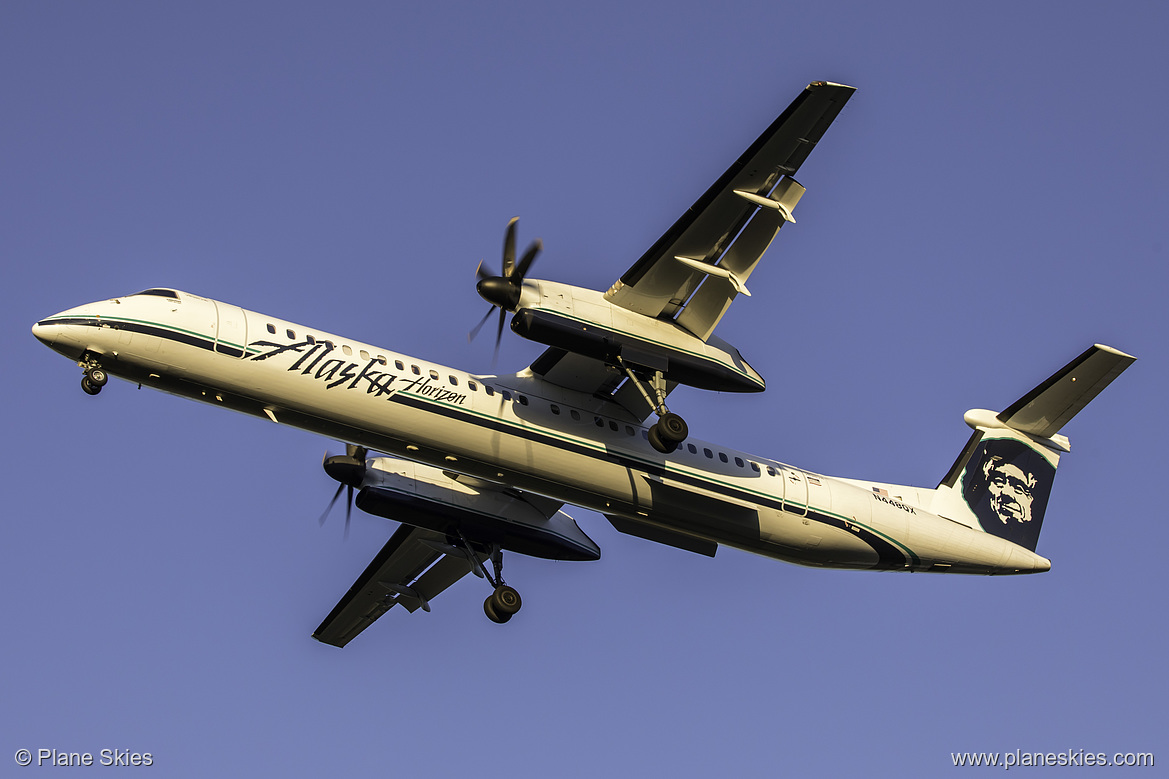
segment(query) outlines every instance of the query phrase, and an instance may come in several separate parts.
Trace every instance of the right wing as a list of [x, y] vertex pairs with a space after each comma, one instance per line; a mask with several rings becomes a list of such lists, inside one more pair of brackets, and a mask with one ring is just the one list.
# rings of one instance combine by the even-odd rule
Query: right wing
[[[428, 602], [472, 570], [471, 559], [464, 554], [444, 553], [443, 549], [448, 547], [446, 537], [440, 533], [403, 524], [395, 532], [383, 548], [313, 634], [313, 639], [342, 648], [393, 606], [399, 604], [411, 612], [421, 608], [429, 610]], [[480, 567], [486, 555], [475, 555]]]

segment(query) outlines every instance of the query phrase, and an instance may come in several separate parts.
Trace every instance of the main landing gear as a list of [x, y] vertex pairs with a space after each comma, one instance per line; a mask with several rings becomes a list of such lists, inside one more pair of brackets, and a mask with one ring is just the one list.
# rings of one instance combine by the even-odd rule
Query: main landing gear
[[86, 369], [81, 382], [83, 391], [90, 395], [97, 395], [108, 381], [108, 375], [99, 365], [92, 363], [83, 364]]
[[490, 620], [498, 624], [502, 624], [508, 622], [514, 614], [520, 610], [522, 603], [519, 593], [513, 588], [505, 584], [502, 578], [503, 556], [502, 550], [497, 544], [492, 546], [491, 561], [494, 575], [488, 574], [484, 571], [485, 577], [494, 586], [494, 591], [484, 602], [484, 612]]
[[[667, 392], [665, 379], [661, 370], [654, 370], [650, 377], [648, 390], [643, 380], [636, 375], [624, 361], [618, 358], [618, 364], [646, 401], [659, 417], [657, 422], [648, 429], [648, 439], [653, 448], [663, 454], [672, 453], [688, 436], [688, 426], [682, 417], [669, 411], [665, 404], [665, 399]], [[649, 391], [653, 392], [652, 398]]]

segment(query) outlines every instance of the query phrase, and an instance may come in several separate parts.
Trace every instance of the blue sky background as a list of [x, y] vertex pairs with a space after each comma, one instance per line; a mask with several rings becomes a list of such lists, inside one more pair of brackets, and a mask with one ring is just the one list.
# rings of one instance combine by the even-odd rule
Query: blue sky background
[[[1166, 684], [1164, 464], [1166, 361], [1166, 10], [1162, 3], [623, 2], [543, 3], [6, 3], [0, 13], [0, 203], [4, 523], [0, 553], [0, 766], [20, 747], [152, 752], [157, 776], [779, 776], [942, 775], [953, 751], [1149, 751], [1169, 763], [1164, 723]], [[934, 486], [967, 440], [967, 408], [1003, 408], [1095, 341], [1142, 358], [1065, 430], [1074, 447], [1061, 466], [1038, 550], [1054, 562], [1048, 575], [1002, 579], [817, 571], [724, 549], [712, 560], [617, 534], [598, 514], [570, 511], [604, 549], [600, 563], [554, 563], [511, 556], [506, 569], [526, 608], [504, 629], [483, 618], [483, 582], [464, 579], [424, 614], [390, 613], [342, 651], [308, 638], [389, 535], [387, 522], [359, 515], [345, 544], [339, 512], [322, 530], [315, 521], [334, 489], [318, 463], [338, 443], [114, 381], [97, 399], [80, 392], [79, 371], [29, 334], [33, 321], [72, 306], [157, 285], [177, 287], [471, 371], [490, 372], [490, 338], [468, 345], [465, 335], [486, 309], [472, 287], [477, 262], [497, 262], [505, 222], [520, 214], [520, 241], [545, 240], [534, 276], [606, 289], [812, 79], [860, 88], [798, 176], [809, 192], [720, 330], [770, 382], [761, 397], [679, 391], [671, 400], [696, 435], [824, 473]], [[509, 336], [499, 368], [522, 369], [541, 349]]]

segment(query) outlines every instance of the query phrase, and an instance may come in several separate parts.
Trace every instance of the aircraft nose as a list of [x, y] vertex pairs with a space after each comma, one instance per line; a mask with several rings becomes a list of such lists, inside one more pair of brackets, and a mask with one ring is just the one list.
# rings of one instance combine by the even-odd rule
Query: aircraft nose
[[59, 330], [59, 326], [47, 320], [40, 320], [32, 326], [32, 333], [37, 339], [47, 346], [51, 347], [55, 341]]

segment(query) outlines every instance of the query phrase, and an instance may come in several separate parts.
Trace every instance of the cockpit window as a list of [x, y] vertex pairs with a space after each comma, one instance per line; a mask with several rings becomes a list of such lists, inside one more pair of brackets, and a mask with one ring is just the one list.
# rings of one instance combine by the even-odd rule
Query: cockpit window
[[174, 299], [178, 299], [177, 292], [173, 290], [157, 288], [152, 288], [136, 293], [135, 296], [142, 295], [156, 296]]

